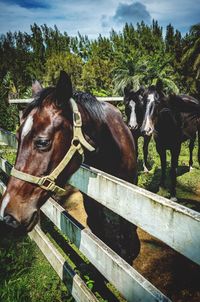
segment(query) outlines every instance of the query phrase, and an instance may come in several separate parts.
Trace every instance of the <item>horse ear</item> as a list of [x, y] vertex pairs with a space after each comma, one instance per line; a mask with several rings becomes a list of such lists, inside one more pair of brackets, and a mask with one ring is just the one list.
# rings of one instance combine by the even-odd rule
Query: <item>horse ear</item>
[[40, 83], [36, 80], [36, 81], [32, 83], [32, 96], [34, 96], [38, 94], [43, 88]]
[[159, 92], [163, 91], [163, 81], [160, 79], [158, 79], [156, 83], [156, 87]]
[[144, 96], [145, 91], [145, 87], [143, 86], [141, 86], [138, 91], [139, 93], [139, 95]]
[[130, 92], [131, 88], [130, 85], [128, 85], [124, 87], [124, 95], [127, 96]]
[[56, 94], [57, 104], [60, 105], [61, 105], [69, 101], [69, 100], [72, 96], [73, 95], [72, 84], [71, 80], [69, 76], [65, 71], [61, 71], [60, 74], [60, 76], [57, 83], [56, 88]]

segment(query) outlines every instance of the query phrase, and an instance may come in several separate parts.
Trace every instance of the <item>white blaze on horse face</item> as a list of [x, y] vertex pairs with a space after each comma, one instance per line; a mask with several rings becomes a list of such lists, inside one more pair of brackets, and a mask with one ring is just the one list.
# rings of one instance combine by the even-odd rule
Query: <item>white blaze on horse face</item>
[[149, 94], [147, 100], [148, 100], [148, 104], [146, 109], [145, 120], [144, 129], [143, 129], [145, 133], [145, 134], [149, 135], [153, 133], [154, 129], [150, 115], [150, 109], [152, 104], [155, 100], [154, 98], [154, 94]]
[[129, 127], [130, 127], [134, 129], [137, 125], [137, 121], [136, 114], [135, 110], [136, 104], [132, 99], [129, 104], [129, 105], [131, 108], [131, 113], [129, 123]]
[[33, 116], [29, 116], [25, 122], [25, 123], [23, 127], [22, 134], [22, 139], [31, 131], [33, 124]]
[[6, 193], [6, 194], [3, 199], [2, 202], [0, 212], [0, 216], [3, 217], [4, 217], [4, 213], [7, 206], [10, 200], [10, 196], [9, 193]]

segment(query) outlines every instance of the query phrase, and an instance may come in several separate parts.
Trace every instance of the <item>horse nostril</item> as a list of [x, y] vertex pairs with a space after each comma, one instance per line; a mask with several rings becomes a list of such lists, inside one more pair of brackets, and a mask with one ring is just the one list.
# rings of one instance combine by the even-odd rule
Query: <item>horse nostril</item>
[[20, 224], [14, 217], [10, 215], [5, 215], [3, 220], [5, 223], [7, 225], [11, 227], [16, 229], [17, 228], [21, 225]]

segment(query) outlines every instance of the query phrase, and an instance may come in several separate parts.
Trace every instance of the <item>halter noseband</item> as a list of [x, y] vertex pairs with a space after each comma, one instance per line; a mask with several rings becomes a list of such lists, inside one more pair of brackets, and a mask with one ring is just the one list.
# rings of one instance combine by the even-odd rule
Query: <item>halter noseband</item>
[[36, 184], [44, 190], [53, 192], [58, 195], [63, 195], [67, 192], [64, 189], [56, 185], [55, 182], [57, 178], [67, 165], [75, 153], [78, 152], [82, 157], [82, 163], [84, 159], [84, 150], [83, 145], [88, 151], [93, 151], [96, 149], [88, 143], [85, 139], [82, 133], [82, 121], [81, 116], [76, 103], [74, 99], [70, 98], [70, 102], [73, 112], [73, 138], [71, 142], [71, 145], [68, 151], [62, 160], [58, 165], [49, 175], [41, 177], [34, 176], [23, 172], [18, 170], [13, 167], [11, 171], [11, 175], [21, 180], [31, 183]]

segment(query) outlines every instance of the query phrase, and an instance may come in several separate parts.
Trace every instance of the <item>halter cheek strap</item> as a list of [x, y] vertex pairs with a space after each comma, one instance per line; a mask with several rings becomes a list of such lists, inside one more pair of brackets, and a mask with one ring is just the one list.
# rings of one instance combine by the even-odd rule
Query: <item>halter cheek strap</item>
[[66, 192], [64, 189], [56, 185], [55, 182], [57, 178], [68, 164], [76, 152], [80, 154], [82, 158], [82, 163], [84, 160], [84, 146], [88, 151], [93, 151], [96, 149], [88, 143], [85, 139], [82, 132], [82, 121], [81, 116], [76, 103], [74, 99], [70, 98], [70, 102], [73, 112], [73, 137], [70, 148], [62, 160], [54, 170], [48, 175], [43, 177], [39, 177], [28, 174], [18, 170], [13, 167], [11, 171], [11, 175], [21, 180], [38, 185], [40, 187], [45, 190], [53, 192], [56, 194], [61, 196], [65, 194]]

